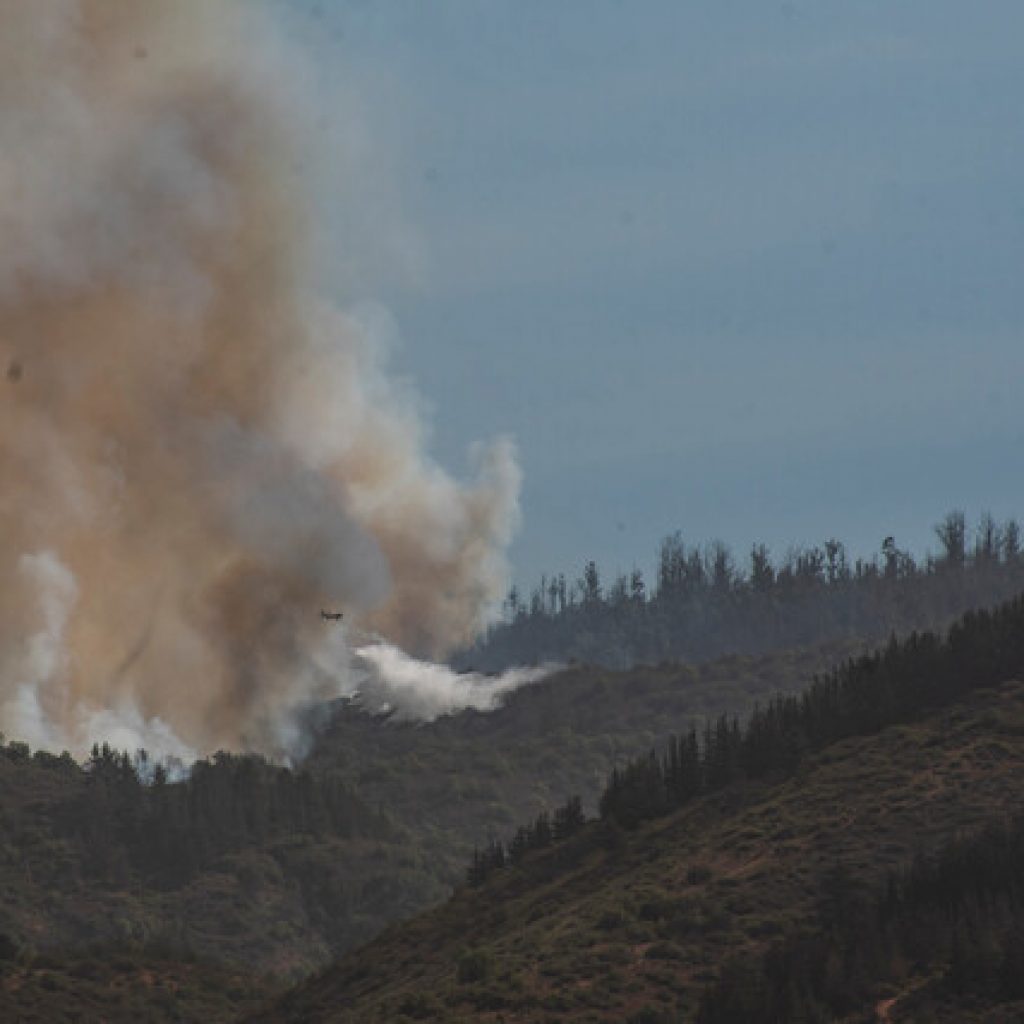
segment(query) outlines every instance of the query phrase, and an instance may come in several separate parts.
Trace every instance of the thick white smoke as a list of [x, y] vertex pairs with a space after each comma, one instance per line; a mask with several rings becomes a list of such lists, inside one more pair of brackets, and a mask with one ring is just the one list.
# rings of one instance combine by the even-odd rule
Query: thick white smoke
[[[349, 651], [318, 615], [327, 606], [421, 656], [433, 657], [471, 637], [505, 587], [505, 550], [516, 525], [520, 475], [510, 442], [479, 449], [475, 480], [456, 482], [426, 456], [415, 404], [389, 378], [374, 338], [359, 321], [312, 294], [307, 210], [290, 162], [299, 134], [289, 65], [257, 5], [215, 0], [0, 0], [0, 608], [0, 728], [40, 745], [80, 751], [98, 738], [182, 757], [221, 746], [276, 751], [295, 747], [297, 708], [357, 687]], [[482, 700], [474, 684], [452, 684], [431, 674], [431, 698], [413, 698], [423, 710]]]
[[433, 721], [437, 717], [465, 709], [491, 711], [499, 707], [504, 697], [520, 687], [540, 681], [557, 669], [555, 665], [511, 669], [495, 676], [471, 672], [457, 673], [447, 666], [426, 662], [413, 658], [395, 646], [385, 643], [374, 643], [356, 648], [357, 664], [365, 669], [365, 676], [357, 683], [362, 706], [372, 712], [389, 712], [397, 720]]

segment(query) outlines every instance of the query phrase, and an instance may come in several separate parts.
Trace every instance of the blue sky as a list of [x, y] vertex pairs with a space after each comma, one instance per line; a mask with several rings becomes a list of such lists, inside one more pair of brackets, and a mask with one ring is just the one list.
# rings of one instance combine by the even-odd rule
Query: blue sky
[[948, 0], [683, 3], [673, 0], [275, 1], [279, 18], [307, 49], [326, 118], [343, 124], [341, 183], [317, 199], [326, 233], [324, 284], [346, 302], [376, 302], [388, 310], [399, 338], [395, 369], [412, 379], [431, 411], [432, 451], [446, 467], [461, 473], [471, 442], [503, 433], [518, 439], [525, 476], [522, 529], [511, 556], [523, 584], [550, 568], [575, 572], [591, 556], [610, 571], [649, 566], [660, 537], [678, 527], [691, 542], [720, 537], [741, 550], [762, 539], [780, 555], [788, 545], [839, 536], [858, 554], [873, 551], [887, 534], [917, 551], [931, 545], [931, 525], [950, 507], [1024, 517], [1021, 404], [1024, 243], [1024, 5], [995, 0], [974, 6]]

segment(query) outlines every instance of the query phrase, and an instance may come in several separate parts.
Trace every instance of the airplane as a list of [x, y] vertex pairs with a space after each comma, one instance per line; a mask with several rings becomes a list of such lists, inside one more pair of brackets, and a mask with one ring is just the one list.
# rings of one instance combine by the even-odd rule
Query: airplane
[[321, 610], [321, 616], [322, 620], [327, 621], [340, 622], [343, 618], [343, 612], [328, 612], [322, 609]]

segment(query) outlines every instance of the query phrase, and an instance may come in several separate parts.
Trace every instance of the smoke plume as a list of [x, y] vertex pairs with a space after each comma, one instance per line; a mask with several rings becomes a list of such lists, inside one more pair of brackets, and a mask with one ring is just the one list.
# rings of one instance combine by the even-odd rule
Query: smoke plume
[[561, 667], [554, 664], [510, 669], [495, 677], [474, 672], [455, 672], [450, 667], [416, 660], [390, 643], [377, 642], [359, 647], [355, 651], [357, 662], [366, 672], [358, 682], [359, 701], [365, 709], [373, 713], [389, 712], [396, 720], [434, 721], [437, 717], [468, 708], [490, 712], [499, 707], [504, 697], [520, 687], [540, 681]]
[[255, 6], [223, 0], [0, 0], [0, 423], [0, 726], [37, 744], [75, 749], [112, 735], [176, 755], [222, 746], [277, 751], [292, 744], [293, 712], [307, 702], [352, 690], [348, 649], [320, 619], [320, 607], [345, 610], [346, 618], [421, 656], [433, 657], [471, 637], [505, 582], [504, 551], [516, 524], [519, 471], [509, 442], [480, 449], [475, 480], [458, 483], [425, 456], [419, 419], [403, 391], [390, 382], [373, 337], [349, 316], [312, 295], [308, 221], [288, 159], [299, 142], [278, 47]]

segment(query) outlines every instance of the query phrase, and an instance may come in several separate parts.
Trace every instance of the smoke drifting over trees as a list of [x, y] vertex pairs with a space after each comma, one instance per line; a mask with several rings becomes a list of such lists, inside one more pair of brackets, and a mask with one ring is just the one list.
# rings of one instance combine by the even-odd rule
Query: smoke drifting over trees
[[293, 709], [345, 689], [349, 658], [343, 633], [322, 628], [318, 608], [338, 605], [348, 617], [419, 654], [434, 655], [471, 638], [505, 584], [504, 550], [516, 523], [519, 471], [509, 442], [481, 450], [476, 480], [461, 485], [425, 457], [420, 424], [384, 371], [373, 336], [309, 292], [307, 220], [288, 159], [301, 140], [288, 56], [252, 5], [236, 3], [76, 0], [40, 4], [0, 0], [0, 214], [6, 242], [0, 255], [0, 538], [0, 728], [38, 744], [82, 750], [98, 735], [171, 753], [224, 746], [275, 751], [294, 744]]

